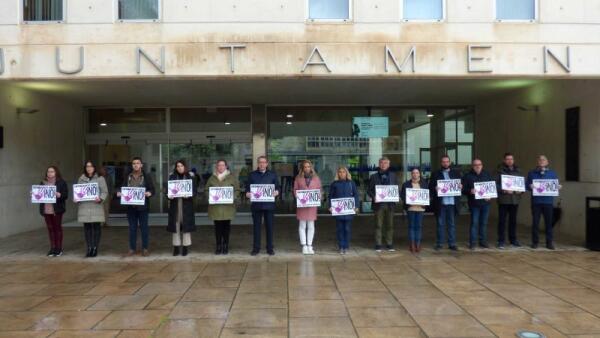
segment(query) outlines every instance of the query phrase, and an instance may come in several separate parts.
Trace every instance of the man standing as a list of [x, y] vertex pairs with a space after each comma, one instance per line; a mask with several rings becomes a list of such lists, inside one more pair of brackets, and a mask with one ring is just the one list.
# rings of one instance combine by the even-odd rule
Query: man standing
[[[265, 224], [267, 244], [266, 248], [269, 255], [274, 255], [273, 242], [273, 219], [275, 206], [275, 202], [252, 202], [251, 206], [253, 222], [253, 231], [254, 235], [252, 256], [256, 256], [260, 251], [261, 245], [261, 227], [263, 219]], [[257, 170], [250, 173], [246, 187], [246, 197], [251, 199], [251, 185], [258, 184], [272, 184], [275, 188], [273, 196], [278, 197], [280, 188], [277, 176], [274, 172], [268, 169], [268, 160], [266, 156], [261, 156], [257, 158], [258, 166]]]
[[[531, 196], [532, 212], [532, 216], [533, 220], [532, 225], [532, 239], [531, 248], [535, 249], [538, 247], [539, 239], [539, 225], [541, 216], [543, 216], [545, 225], [546, 235], [546, 248], [551, 250], [555, 249], [553, 242], [553, 212], [554, 196]], [[557, 174], [552, 170], [548, 168], [549, 162], [545, 155], [540, 155], [537, 160], [537, 167], [528, 173], [526, 184], [528, 190], [533, 191], [534, 187], [533, 180], [542, 179], [558, 179]], [[559, 184], [558, 189], [562, 188]]]
[[[440, 251], [444, 238], [444, 230], [446, 230], [448, 238], [448, 248], [453, 251], [457, 251], [455, 232], [456, 233], [455, 217], [458, 213], [460, 206], [460, 196], [448, 196], [438, 197], [438, 180], [461, 179], [461, 173], [457, 170], [451, 168], [451, 159], [445, 154], [441, 159], [441, 169], [433, 173], [429, 185], [430, 192], [433, 199], [434, 205], [433, 205], [437, 223], [437, 235], [435, 249]], [[462, 190], [462, 183], [459, 188]]]
[[518, 209], [522, 194], [522, 192], [502, 190], [501, 179], [502, 175], [518, 176], [522, 175], [518, 167], [515, 163], [513, 154], [509, 153], [505, 153], [503, 163], [498, 166], [497, 174], [498, 202], [498, 240], [497, 247], [504, 250], [506, 229], [506, 220], [508, 215], [508, 235], [510, 244], [514, 247], [519, 247], [521, 246], [517, 238], [517, 217]]
[[[129, 226], [129, 249], [128, 256], [134, 256], [137, 246], [137, 232], [138, 224], [140, 229], [142, 242], [142, 255], [146, 257], [150, 254], [148, 250], [149, 244], [149, 228], [148, 221], [150, 197], [154, 195], [155, 191], [154, 185], [151, 176], [143, 171], [143, 163], [141, 157], [134, 157], [131, 163], [132, 167], [132, 171], [127, 177], [124, 186], [129, 187], [145, 187], [145, 201], [144, 205], [127, 205], [127, 214]], [[120, 197], [121, 193], [117, 191], [117, 196]]]
[[469, 249], [474, 250], [478, 241], [480, 248], [488, 248], [487, 239], [487, 228], [490, 205], [490, 199], [476, 199], [475, 182], [487, 182], [494, 181], [492, 177], [487, 171], [483, 170], [483, 166], [482, 162], [479, 158], [475, 158], [472, 162], [472, 170], [463, 177], [463, 194], [468, 195], [468, 202], [471, 214], [470, 234]]
[[367, 192], [372, 200], [373, 209], [375, 213], [375, 219], [376, 223], [375, 230], [375, 249], [378, 253], [382, 251], [382, 236], [386, 246], [386, 250], [392, 252], [396, 250], [393, 247], [393, 227], [394, 211], [396, 204], [395, 202], [376, 202], [376, 185], [393, 185], [398, 186], [396, 175], [390, 169], [390, 160], [386, 157], [382, 157], [379, 162], [378, 172], [370, 176], [369, 185]]

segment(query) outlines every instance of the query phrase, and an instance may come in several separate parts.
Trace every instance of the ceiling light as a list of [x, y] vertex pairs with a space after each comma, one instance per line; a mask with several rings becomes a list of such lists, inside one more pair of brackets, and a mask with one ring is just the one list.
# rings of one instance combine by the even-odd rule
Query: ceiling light
[[294, 115], [292, 114], [287, 114], [286, 117], [289, 118], [293, 118]]
[[429, 118], [433, 118], [435, 115], [432, 113], [428, 113], [427, 116]]
[[101, 128], [102, 127], [106, 127], [107, 125], [107, 123], [100, 123]]
[[224, 122], [225, 125], [231, 125], [231, 122], [225, 121], [227, 122]]
[[292, 125], [293, 123], [294, 122], [288, 121], [287, 120], [286, 125]]

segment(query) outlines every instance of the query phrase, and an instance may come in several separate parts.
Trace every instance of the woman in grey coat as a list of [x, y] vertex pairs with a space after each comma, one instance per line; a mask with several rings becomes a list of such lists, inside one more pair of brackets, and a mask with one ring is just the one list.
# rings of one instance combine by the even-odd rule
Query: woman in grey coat
[[105, 216], [103, 204], [108, 195], [108, 190], [105, 179], [97, 174], [95, 164], [89, 160], [85, 162], [83, 173], [78, 180], [78, 184], [97, 183], [99, 190], [99, 194], [94, 201], [78, 202], [78, 222], [84, 223], [84, 230], [87, 247], [86, 257], [96, 257], [101, 233], [101, 224], [105, 222]]

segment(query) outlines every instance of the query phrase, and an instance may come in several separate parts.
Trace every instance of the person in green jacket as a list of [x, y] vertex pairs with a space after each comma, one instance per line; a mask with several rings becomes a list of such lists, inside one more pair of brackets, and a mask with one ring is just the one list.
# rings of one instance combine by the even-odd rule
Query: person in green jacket
[[[231, 222], [234, 218], [236, 213], [236, 204], [239, 199], [239, 182], [233, 174], [228, 170], [228, 166], [225, 160], [221, 159], [216, 162], [215, 171], [208, 180], [205, 186], [205, 196], [208, 196], [209, 201], [208, 212], [208, 217], [215, 223], [216, 249], [216, 255], [224, 254], [228, 254], [229, 238], [230, 234]], [[210, 187], [233, 187], [232, 196], [227, 196], [233, 199], [233, 203], [223, 204], [218, 200], [225, 196], [210, 196]]]

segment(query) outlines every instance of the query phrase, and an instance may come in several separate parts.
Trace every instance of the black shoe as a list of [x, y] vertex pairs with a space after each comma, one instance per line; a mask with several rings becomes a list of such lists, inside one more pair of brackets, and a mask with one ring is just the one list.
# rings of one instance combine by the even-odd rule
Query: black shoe
[[483, 242], [481, 242], [480, 244], [479, 242], [479, 247], [487, 249], [489, 248], [489, 245], [487, 243]]
[[387, 251], [390, 252], [394, 252], [396, 251], [392, 245], [387, 245], [386, 248]]
[[173, 256], [178, 256], [180, 253], [180, 247], [178, 246], [174, 246], [173, 249]]
[[222, 246], [221, 245], [217, 245], [215, 252], [216, 255], [221, 255], [223, 252]]
[[531, 246], [532, 249], [537, 249], [538, 248], [538, 244], [536, 243], [532, 243]]
[[55, 249], [53, 248], [49, 250], [47, 254], [48, 257], [55, 257]]
[[555, 250], [555, 245], [554, 247], [553, 243], [547, 243], [546, 246], [547, 249], [551, 250]]
[[96, 257], [98, 252], [97, 247], [94, 247], [91, 252], [91, 257]]
[[63, 255], [63, 250], [61, 249], [55, 249], [54, 254], [55, 257], [59, 257]]
[[517, 241], [513, 241], [515, 242], [511, 242], [511, 245], [514, 247], [521, 247], [521, 244]]
[[435, 245], [434, 248], [435, 251], [438, 251], [442, 249], [442, 246], [440, 245]]
[[181, 255], [183, 256], [187, 256], [188, 254], [188, 246], [183, 246], [182, 249], [182, 251]]
[[252, 256], [257, 256], [259, 254], [259, 250], [252, 250], [251, 253]]
[[274, 256], [275, 254], [274, 250], [268, 250], [267, 252], [269, 256]]
[[375, 245], [375, 251], [378, 252], [382, 252], [382, 248], [381, 245]]
[[499, 249], [505, 249], [504, 243], [502, 242], [498, 242], [496, 247]]
[[458, 251], [458, 250], [457, 246], [453, 245], [451, 246], [449, 246], [449, 250], [454, 251]]
[[89, 247], [87, 249], [86, 256], [84, 257], [92, 257], [92, 249], [93, 248]]
[[222, 253], [223, 255], [227, 255], [229, 253], [228, 250], [228, 243], [224, 243], [222, 247]]
[[475, 250], [476, 246], [473, 244], [469, 244], [468, 247], [470, 250]]

